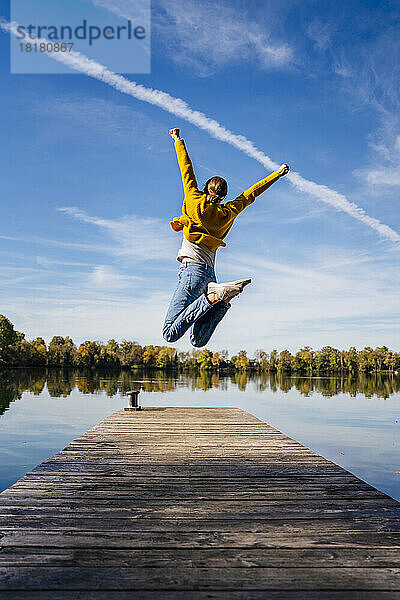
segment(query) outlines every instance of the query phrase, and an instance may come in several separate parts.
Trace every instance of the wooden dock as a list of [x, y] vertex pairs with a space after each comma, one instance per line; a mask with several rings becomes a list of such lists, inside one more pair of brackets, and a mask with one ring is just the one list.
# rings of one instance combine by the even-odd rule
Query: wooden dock
[[50, 459], [44, 462], [0, 495], [0, 598], [47, 600], [193, 600], [301, 600], [391, 600], [400, 598], [400, 504], [337, 466], [244, 411], [234, 408], [150, 408], [137, 412], [117, 411]]

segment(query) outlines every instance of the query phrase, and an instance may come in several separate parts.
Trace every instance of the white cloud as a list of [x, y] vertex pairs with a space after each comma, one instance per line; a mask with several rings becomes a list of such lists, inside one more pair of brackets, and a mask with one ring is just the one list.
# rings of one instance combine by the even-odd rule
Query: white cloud
[[77, 344], [86, 339], [96, 340], [119, 339], [133, 339], [143, 343], [163, 343], [161, 333], [162, 325], [169, 298], [156, 292], [139, 299], [133, 298], [128, 294], [115, 295], [109, 294], [107, 290], [96, 288], [91, 290], [77, 289], [68, 286], [58, 291], [50, 285], [42, 298], [33, 294], [28, 304], [24, 297], [2, 298], [2, 312], [8, 316], [18, 330], [26, 333], [27, 339], [41, 335], [48, 341], [55, 335], [70, 335]]
[[383, 113], [381, 119], [381, 127], [373, 137], [374, 141], [369, 144], [374, 154], [371, 163], [367, 168], [356, 170], [355, 174], [372, 185], [377, 186], [388, 186], [395, 187], [400, 186], [400, 137], [399, 133], [400, 127], [400, 118], [398, 115]]
[[113, 267], [109, 265], [96, 265], [90, 274], [88, 280], [88, 285], [93, 286], [101, 290], [107, 290], [107, 292], [129, 288], [132, 288], [134, 283], [142, 278], [123, 274]]
[[[220, 68], [231, 64], [252, 62], [262, 69], [267, 69], [283, 67], [291, 63], [293, 59], [293, 52], [287, 43], [276, 40], [277, 20], [273, 19], [272, 7], [265, 7], [263, 11], [263, 21], [259, 22], [254, 16], [250, 16], [246, 7], [242, 5], [238, 8], [227, 2], [220, 1], [217, 6], [210, 0], [158, 0], [154, 5], [152, 20], [153, 37], [174, 62], [178, 63], [182, 68], [193, 69], [201, 76], [207, 76]], [[136, 13], [137, 2], [129, 0], [94, 0], [95, 3], [125, 18], [129, 18], [133, 7]]]
[[320, 32], [329, 49], [332, 71], [341, 78], [339, 90], [345, 93], [345, 97], [350, 101], [349, 107], [352, 112], [366, 109], [374, 111], [377, 121], [371, 120], [371, 130], [368, 141], [371, 153], [368, 165], [355, 169], [354, 174], [371, 186], [385, 186], [398, 187], [400, 183], [400, 94], [399, 82], [400, 48], [399, 38], [397, 29], [390, 27], [381, 27], [380, 31], [358, 43], [346, 48], [334, 37], [328, 42], [316, 25], [314, 33], [316, 40]]
[[366, 171], [361, 171], [361, 175], [365, 177], [368, 183], [375, 185], [400, 186], [400, 167], [385, 167], [383, 166], [379, 168]]
[[63, 207], [58, 210], [82, 222], [94, 225], [103, 230], [112, 240], [111, 253], [115, 256], [144, 261], [160, 261], [170, 260], [176, 251], [176, 241], [168, 223], [163, 220], [151, 217], [140, 217], [133, 215], [112, 219], [107, 219], [89, 215], [77, 207]]
[[334, 73], [339, 76], [343, 78], [348, 78], [352, 76], [351, 70], [346, 64], [344, 60], [336, 60], [336, 61], [333, 66]]
[[269, 349], [273, 347], [294, 349], [306, 344], [316, 347], [328, 344], [342, 347], [385, 344], [397, 348], [399, 343], [398, 328], [399, 324], [398, 301], [400, 293], [400, 270], [397, 259], [390, 259], [386, 256], [376, 257], [338, 247], [318, 247], [293, 260], [288, 256], [279, 261], [270, 258], [260, 257], [252, 253], [238, 255], [226, 250], [226, 261], [222, 264], [224, 280], [250, 276], [254, 280], [237, 299], [233, 300], [227, 319], [222, 322], [217, 331], [211, 345], [214, 349], [224, 346], [236, 349], [243, 347], [254, 350], [258, 347]]
[[323, 22], [318, 19], [313, 19], [307, 28], [307, 33], [310, 39], [314, 42], [314, 48], [323, 52], [327, 50], [331, 42], [332, 22]]
[[391, 113], [381, 108], [379, 112], [381, 120], [381, 127], [371, 137], [370, 146], [372, 153], [370, 164], [367, 167], [355, 170], [355, 175], [372, 186], [385, 186], [396, 187], [400, 186], [400, 116], [396, 113]]
[[159, 0], [158, 5], [163, 10], [155, 15], [154, 22], [155, 32], [161, 39], [171, 58], [182, 66], [194, 67], [199, 75], [209, 75], [220, 67], [241, 62], [250, 62], [262, 69], [283, 67], [293, 60], [293, 52], [287, 43], [275, 41], [269, 29], [267, 11], [265, 11], [265, 20], [261, 24], [249, 16], [244, 4], [239, 11], [229, 3], [219, 2], [216, 7], [215, 2], [192, 0], [179, 1]]

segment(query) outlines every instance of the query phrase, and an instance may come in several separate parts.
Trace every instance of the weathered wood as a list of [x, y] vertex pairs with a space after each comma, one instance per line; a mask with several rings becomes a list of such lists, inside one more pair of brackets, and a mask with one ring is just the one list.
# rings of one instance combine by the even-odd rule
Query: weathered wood
[[[191, 520], [206, 519], [219, 520], [223, 519], [246, 520], [255, 519], [260, 520], [304, 518], [314, 519], [335, 518], [368, 518], [377, 517], [396, 518], [398, 511], [397, 503], [384, 498], [352, 501], [348, 499], [325, 501], [320, 500], [299, 502], [293, 501], [287, 502], [282, 500], [278, 502], [268, 501], [202, 501], [199, 505], [198, 500], [163, 500], [160, 507], [160, 501], [136, 501], [134, 507], [129, 500], [123, 499], [87, 503], [87, 499], [46, 501], [41, 499], [22, 501], [6, 498], [0, 505], [0, 526], [9, 527], [17, 526], [24, 523], [25, 519], [29, 518], [31, 524], [47, 520], [62, 519], [67, 526], [70, 521], [78, 519], [88, 520], [91, 524], [111, 520], [115, 526], [126, 527], [132, 519], [187, 519]], [[96, 518], [92, 517], [95, 511]]]
[[[327, 534], [334, 532], [364, 532], [368, 531], [379, 532], [400, 532], [400, 518], [373, 517], [359, 518], [355, 517], [343, 518], [313, 518], [251, 519], [213, 519], [211, 514], [209, 520], [197, 518], [195, 524], [192, 519], [172, 518], [143, 518], [115, 520], [99, 519], [95, 517], [81, 519], [77, 517], [68, 519], [62, 516], [44, 519], [37, 518], [21, 519], [17, 526], [9, 518], [5, 518], [0, 529], [1, 535], [9, 531], [18, 531], [24, 529], [42, 531], [46, 533], [51, 530], [78, 532], [83, 530], [87, 532], [144, 532], [244, 532], [251, 533], [263, 532], [272, 535], [276, 533], [284, 533], [296, 535], [306, 532], [318, 533], [323, 532]], [[97, 512], [93, 508], [93, 515]]]
[[400, 554], [397, 548], [353, 549], [349, 548], [329, 549], [325, 548], [309, 549], [298, 548], [292, 549], [273, 549], [259, 548], [255, 549], [225, 548], [159, 549], [154, 548], [134, 549], [129, 550], [96, 548], [53, 548], [37, 546], [28, 548], [22, 547], [5, 547], [0, 554], [0, 567], [15, 566], [46, 566], [85, 567], [100, 567], [105, 564], [115, 567], [173, 567], [180, 568], [184, 567], [201, 568], [274, 567], [291, 568], [298, 567], [300, 561], [302, 567], [327, 567], [334, 563], [336, 567], [358, 567], [361, 559], [371, 567], [400, 567]]
[[[263, 476], [241, 477], [233, 476], [229, 477], [211, 476], [205, 476], [177, 477], [172, 475], [167, 477], [154, 474], [150, 476], [143, 475], [135, 476], [110, 476], [107, 480], [107, 486], [116, 485], [120, 489], [127, 485], [131, 489], [137, 485], [147, 486], [150, 480], [152, 486], [163, 485], [171, 486], [175, 485], [182, 486], [216, 486], [220, 489], [229, 489], [229, 486], [241, 486], [245, 489], [249, 489], [249, 486], [257, 486], [267, 492], [271, 489], [284, 487], [289, 489], [293, 486], [304, 486], [308, 489], [314, 487], [326, 487], [334, 489], [343, 489], [343, 484], [364, 489], [374, 489], [368, 484], [349, 474], [335, 474], [330, 476], [310, 475], [301, 476], [273, 477]], [[15, 491], [24, 487], [29, 487], [33, 489], [38, 489], [47, 485], [52, 487], [58, 484], [63, 488], [67, 484], [73, 486], [82, 486], [86, 489], [92, 485], [104, 485], [104, 480], [97, 476], [86, 476], [84, 480], [77, 474], [68, 474], [62, 473], [44, 474], [31, 472], [18, 481], [18, 485], [14, 485], [3, 492]]]
[[263, 599], [324, 600], [389, 600], [400, 597], [400, 518], [399, 503], [248, 413], [234, 408], [159, 408], [133, 412], [118, 411], [40, 465], [0, 495], [0, 598], [117, 600], [129, 599], [174, 600], [184, 599], [259, 600]]
[[249, 478], [253, 477], [316, 476], [346, 475], [345, 471], [337, 466], [323, 463], [307, 465], [299, 464], [295, 461], [277, 464], [260, 460], [246, 460], [238, 461], [221, 458], [214, 460], [172, 460], [168, 463], [153, 461], [137, 461], [129, 463], [120, 461], [89, 461], [86, 456], [85, 461], [48, 460], [31, 470], [31, 474], [78, 474], [82, 477], [97, 475], [98, 477], [121, 476], [131, 477], [156, 475], [161, 476], [178, 476], [191, 477], [195, 476], [212, 477], [218, 476], [227, 478], [234, 477]]
[[289, 548], [301, 549], [308, 548], [365, 548], [369, 550], [379, 548], [400, 549], [400, 530], [392, 533], [390, 528], [384, 529], [377, 523], [370, 524], [365, 520], [366, 527], [347, 527], [348, 523], [336, 522], [335, 527], [326, 527], [319, 522], [314, 523], [314, 528], [307, 522], [297, 522], [297, 527], [288, 527], [281, 531], [271, 527], [252, 526], [248, 522], [244, 528], [242, 522], [230, 522], [224, 529], [222, 524], [213, 532], [213, 523], [206, 528], [180, 523], [169, 524], [157, 523], [153, 528], [136, 526], [136, 531], [129, 527], [129, 532], [110, 530], [89, 531], [82, 529], [73, 530], [31, 529], [27, 527], [3, 532], [1, 540], [2, 547], [35, 547], [39, 545], [50, 548], [125, 548], [129, 549], [142, 548], [162, 549], [169, 548], [207, 548], [272, 548], [276, 549]]
[[323, 597], [320, 590], [295, 591], [291, 590], [279, 591], [267, 591], [247, 590], [237, 591], [233, 590], [203, 591], [196, 590], [195, 594], [190, 590], [186, 591], [176, 590], [171, 591], [161, 590], [155, 590], [103, 591], [99, 590], [93, 591], [84, 590], [68, 591], [30, 591], [28, 597], [26, 591], [0, 591], [0, 600], [7, 600], [33, 600], [283, 600], [340, 600], [400, 600], [400, 593], [395, 591], [372, 591], [342, 590], [338, 591], [324, 590]]
[[[205, 592], [196, 590], [195, 600], [281, 600], [284, 596], [285, 600], [400, 600], [400, 594], [396, 592], [369, 591], [324, 591], [323, 598], [320, 591], [297, 591], [285, 590], [284, 594], [279, 591], [257, 591], [253, 590], [235, 591], [214, 591], [210, 590]], [[158, 590], [155, 595], [154, 589], [150, 591], [142, 590], [118, 591], [86, 591], [65, 591], [37, 592], [33, 591], [29, 593], [29, 600], [155, 600], [194, 600], [194, 595], [192, 591], [184, 591], [176, 590], [172, 591]], [[14, 591], [12, 592], [0, 592], [0, 600], [27, 600], [26, 592]]]
[[399, 590], [400, 568], [352, 567], [338, 567], [314, 568], [302, 567], [266, 568], [262, 567], [212, 568], [173, 568], [169, 567], [155, 568], [108, 567], [104, 565], [100, 568], [94, 567], [15, 567], [0, 568], [0, 590], [14, 589], [19, 590], [39, 590], [43, 589], [62, 590], [129, 590], [133, 587], [138, 590], [214, 590], [234, 589], [239, 590], [321, 590], [385, 590]]
[[92, 502], [115, 498], [132, 500], [177, 499], [184, 500], [192, 498], [199, 500], [215, 500], [236, 499], [253, 501], [270, 499], [275, 501], [286, 500], [308, 500], [357, 498], [368, 499], [386, 497], [382, 493], [367, 486], [358, 486], [352, 482], [347, 482], [345, 486], [336, 484], [321, 485], [303, 485], [294, 481], [287, 485], [266, 485], [265, 480], [256, 483], [250, 480], [246, 485], [242, 485], [238, 482], [227, 483], [220, 479], [219, 483], [206, 481], [182, 483], [174, 478], [169, 482], [152, 481], [150, 485], [144, 481], [134, 482], [130, 485], [123, 478], [119, 478], [121, 484], [111, 481], [105, 489], [103, 481], [93, 481], [86, 484], [80, 481], [69, 481], [67, 486], [60, 481], [40, 482], [36, 478], [33, 482], [21, 483], [19, 487], [9, 488], [0, 498], [0, 505], [5, 503], [9, 497], [18, 500], [39, 498], [41, 502], [57, 502], [62, 499], [70, 499], [83, 498]]

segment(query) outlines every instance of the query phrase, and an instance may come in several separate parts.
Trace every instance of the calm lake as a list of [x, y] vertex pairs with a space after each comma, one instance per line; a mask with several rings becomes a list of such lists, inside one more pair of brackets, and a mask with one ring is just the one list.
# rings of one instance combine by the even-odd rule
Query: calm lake
[[255, 415], [316, 452], [342, 466], [373, 486], [400, 500], [400, 377], [382, 376], [354, 378], [324, 377], [318, 378], [259, 375], [252, 377], [245, 373], [227, 377], [203, 373], [198, 375], [132, 372], [117, 373], [27, 369], [0, 372], [0, 491], [11, 485], [31, 468], [54, 454], [108, 415], [128, 404], [125, 391], [141, 387], [140, 401], [143, 406], [222, 406], [239, 407]]

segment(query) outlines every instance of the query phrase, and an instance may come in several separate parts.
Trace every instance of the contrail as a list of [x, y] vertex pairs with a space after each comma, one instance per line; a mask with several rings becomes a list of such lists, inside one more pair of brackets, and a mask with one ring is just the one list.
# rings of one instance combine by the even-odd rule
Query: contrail
[[[129, 95], [137, 99], [159, 107], [164, 110], [181, 118], [206, 131], [213, 137], [227, 143], [243, 152], [250, 157], [255, 159], [268, 169], [275, 170], [280, 166], [261, 151], [249, 140], [244, 136], [236, 134], [227, 129], [215, 120], [208, 117], [202, 112], [194, 110], [183, 100], [160, 90], [145, 87], [115, 73], [96, 61], [78, 52], [69, 52], [47, 53], [49, 57], [68, 66], [74, 70], [106, 83], [121, 92]], [[346, 196], [327, 187], [308, 180], [295, 172], [290, 172], [286, 177], [297, 189], [310, 195], [318, 200], [330, 205], [337, 209], [346, 213], [378, 232], [380, 236], [393, 242], [400, 242], [400, 234], [387, 225], [368, 215], [364, 209], [349, 201]], [[0, 22], [1, 28], [16, 36], [18, 24], [14, 22]], [[35, 38], [37, 43], [48, 43], [47, 39]]]

